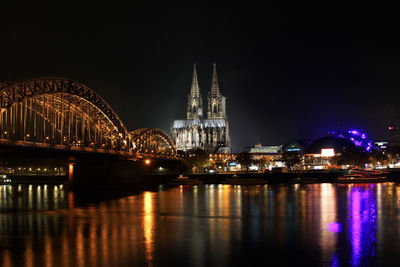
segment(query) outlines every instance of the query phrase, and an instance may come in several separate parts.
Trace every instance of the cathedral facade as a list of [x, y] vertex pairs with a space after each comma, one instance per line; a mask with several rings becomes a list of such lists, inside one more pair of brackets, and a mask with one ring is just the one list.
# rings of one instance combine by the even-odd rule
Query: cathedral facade
[[172, 138], [178, 150], [186, 151], [193, 148], [201, 148], [210, 153], [230, 153], [230, 143], [229, 126], [226, 111], [226, 97], [221, 95], [218, 83], [216, 65], [214, 62], [213, 67], [211, 87], [207, 99], [207, 113], [205, 111], [198, 81], [196, 65], [194, 65], [193, 71], [193, 75], [190, 93], [188, 96], [187, 113], [187, 118], [184, 120], [174, 120], [171, 127]]

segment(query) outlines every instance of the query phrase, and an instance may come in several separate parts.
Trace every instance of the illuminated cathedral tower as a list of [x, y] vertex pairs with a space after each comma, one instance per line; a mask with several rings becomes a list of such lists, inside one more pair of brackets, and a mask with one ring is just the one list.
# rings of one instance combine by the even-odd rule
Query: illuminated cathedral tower
[[216, 67], [216, 63], [214, 61], [213, 66], [213, 71], [212, 76], [211, 89], [209, 93], [208, 94], [208, 108], [207, 117], [210, 119], [222, 119], [226, 118], [226, 97], [222, 96], [220, 92], [218, 83]]
[[187, 116], [187, 120], [174, 120], [171, 129], [172, 138], [178, 150], [186, 151], [193, 148], [201, 148], [210, 153], [226, 153], [230, 152], [230, 140], [228, 120], [226, 114], [226, 98], [221, 95], [217, 78], [216, 63], [213, 64], [211, 88], [208, 94], [207, 113], [207, 118], [204, 118], [202, 100], [197, 74], [196, 64], [194, 65], [192, 83], [190, 93], [188, 97]]
[[188, 97], [187, 114], [187, 120], [191, 119], [202, 118], [203, 114], [202, 100], [200, 92], [200, 90], [198, 82], [196, 64], [194, 64], [193, 69], [193, 75], [191, 88], [190, 93]]

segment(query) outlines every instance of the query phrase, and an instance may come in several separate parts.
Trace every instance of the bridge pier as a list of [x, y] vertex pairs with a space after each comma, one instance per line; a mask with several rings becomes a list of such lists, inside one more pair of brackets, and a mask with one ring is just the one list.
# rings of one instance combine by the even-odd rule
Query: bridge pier
[[150, 160], [151, 164], [146, 164], [146, 160], [139, 160], [135, 161], [126, 159], [108, 159], [98, 160], [90, 160], [70, 162], [69, 164], [71, 172], [69, 172], [68, 182], [71, 187], [104, 186], [138, 185], [147, 185], [168, 183], [171, 179], [175, 177], [180, 173], [181, 163], [177, 160], [167, 160], [163, 159], [159, 160]]
[[[106, 185], [140, 185], [165, 183], [172, 177], [176, 177], [181, 171], [181, 161], [174, 159], [156, 159], [152, 158], [148, 155], [140, 159], [129, 157], [127, 155], [99, 153], [80, 151], [60, 150], [48, 148], [26, 147], [15, 145], [0, 145], [0, 167], [4, 169], [10, 168], [17, 171], [6, 174], [16, 183], [66, 183], [73, 187], [83, 186]], [[54, 169], [56, 169], [60, 172], [52, 176]], [[18, 169], [24, 169], [22, 170], [18, 173]], [[41, 170], [40, 174], [37, 170]]]

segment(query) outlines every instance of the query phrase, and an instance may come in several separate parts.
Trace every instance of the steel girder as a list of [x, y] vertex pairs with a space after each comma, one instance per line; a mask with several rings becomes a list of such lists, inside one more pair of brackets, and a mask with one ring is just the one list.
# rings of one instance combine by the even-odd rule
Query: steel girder
[[[110, 125], [121, 138], [121, 140], [128, 140], [128, 150], [135, 153], [161, 154], [169, 156], [176, 156], [176, 150], [175, 145], [167, 133], [160, 129], [155, 129], [147, 128], [128, 131], [118, 116], [106, 101], [98, 94], [88, 87], [78, 82], [63, 78], [38, 78], [34, 79], [21, 81], [0, 82], [0, 107], [2, 112], [18, 104], [28, 100], [44, 104], [44, 99], [48, 98], [53, 103], [62, 104], [64, 100], [72, 101], [76, 107], [80, 106], [82, 111], [85, 105], [91, 105], [109, 121]], [[54, 110], [58, 113], [60, 108], [57, 106]], [[39, 97], [43, 97], [43, 101], [41, 103]], [[95, 115], [90, 112], [90, 116]]]
[[[161, 149], [168, 154], [172, 155], [176, 155], [176, 149], [174, 144], [172, 140], [169, 135], [162, 130], [157, 128], [140, 128], [142, 129], [137, 129], [130, 132], [131, 138], [132, 143], [136, 145], [135, 150], [140, 153], [158, 153]], [[151, 142], [156, 142], [157, 147], [154, 147], [154, 143]], [[157, 150], [152, 152], [152, 149], [156, 149]]]
[[24, 99], [34, 97], [40, 95], [47, 94], [64, 93], [74, 95], [82, 98], [89, 102], [102, 112], [112, 123], [117, 129], [119, 133], [123, 134], [124, 136], [128, 136], [128, 131], [118, 116], [104, 99], [99, 95], [88, 87], [78, 82], [63, 78], [38, 78], [35, 79], [17, 82], [8, 82], [0, 84], [0, 105], [1, 109], [9, 108], [14, 102], [18, 102]]

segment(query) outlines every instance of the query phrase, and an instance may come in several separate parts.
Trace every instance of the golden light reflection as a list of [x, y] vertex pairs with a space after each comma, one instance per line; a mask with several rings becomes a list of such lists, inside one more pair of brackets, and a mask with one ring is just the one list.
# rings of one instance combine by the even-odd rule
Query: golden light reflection
[[396, 187], [396, 206], [399, 207], [400, 207], [400, 187], [398, 184]]
[[51, 237], [48, 235], [50, 234], [46, 234], [44, 242], [45, 242], [44, 247], [44, 254], [45, 266], [48, 267], [52, 267], [53, 265], [53, 259], [52, 246]]
[[42, 191], [41, 193], [41, 188], [40, 184], [37, 188], [37, 202], [40, 203], [41, 203], [42, 200], [41, 195]]
[[241, 185], [235, 185], [234, 187], [235, 197], [235, 201], [236, 207], [235, 212], [236, 210], [236, 216], [240, 218], [242, 215], [242, 198], [241, 189]]
[[[223, 185], [222, 188], [219, 188], [220, 191], [222, 191], [222, 209], [224, 218], [230, 218], [231, 214], [232, 207], [231, 204], [231, 191], [232, 185]], [[230, 220], [226, 219], [223, 220], [223, 225], [221, 225], [222, 229], [220, 229], [224, 234], [224, 240], [229, 240], [230, 238], [230, 229], [231, 223], [230, 225]]]
[[68, 241], [70, 236], [69, 235], [68, 231], [65, 231], [62, 236], [61, 241], [61, 258], [63, 259], [63, 263], [67, 266], [70, 266], [70, 256], [69, 249], [70, 247]]
[[32, 209], [33, 201], [32, 186], [33, 185], [29, 185], [28, 188], [28, 208], [31, 209]]
[[10, 253], [11, 254], [9, 250], [4, 250], [3, 252], [2, 263], [2, 267], [11, 267], [12, 265], [12, 261], [11, 257]]
[[[114, 263], [116, 266], [120, 266], [119, 261], [120, 257], [119, 256], [120, 248], [117, 246], [111, 246], [111, 253], [113, 260], [114, 258]], [[115, 227], [111, 227], [110, 229], [111, 235], [111, 243], [121, 242], [120, 236], [119, 235], [121, 228], [117, 230], [116, 231]], [[121, 208], [119, 205], [119, 201], [113, 201], [111, 204], [111, 210], [121, 211]], [[116, 213], [119, 215], [115, 216], [112, 216], [111, 219], [110, 226], [115, 225], [120, 222], [119, 213]]]
[[72, 164], [71, 162], [68, 166], [68, 180], [71, 185], [73, 182], [74, 165], [73, 162]]
[[[82, 205], [80, 192], [67, 191], [53, 186], [42, 187], [25, 185], [21, 188], [25, 195], [19, 198], [33, 202], [25, 205], [33, 205], [33, 209], [45, 207], [44, 201], [49, 202], [49, 208], [54, 208], [54, 202], [59, 201], [60, 209], [31, 213], [21, 216], [22, 212], [17, 216], [13, 213], [5, 213], [0, 216], [0, 230], [3, 235], [4, 248], [0, 253], [0, 266], [14, 266], [23, 259], [24, 266], [135, 266], [145, 265], [153, 266], [171, 256], [182, 258], [182, 267], [187, 259], [195, 266], [203, 266], [209, 264], [209, 259], [213, 260], [212, 265], [223, 266], [238, 253], [237, 246], [243, 242], [247, 245], [255, 240], [261, 245], [272, 245], [279, 249], [287, 249], [288, 245], [313, 246], [318, 255], [318, 261], [329, 262], [341, 243], [337, 241], [339, 236], [348, 234], [343, 230], [340, 234], [329, 231], [327, 225], [337, 222], [343, 224], [343, 220], [349, 220], [338, 215], [341, 201], [346, 201], [345, 194], [348, 188], [329, 184], [303, 185], [293, 185], [241, 186], [237, 185], [205, 186], [186, 186], [162, 190], [156, 193], [150, 192], [139, 193], [126, 197]], [[389, 235], [384, 216], [389, 206], [399, 204], [400, 188], [395, 184], [378, 184], [371, 188], [377, 192], [377, 231], [380, 235], [377, 239], [382, 240]], [[8, 186], [0, 186], [0, 194], [4, 201], [0, 205], [6, 209], [12, 209], [16, 207], [14, 191], [10, 192]], [[24, 225], [24, 238], [23, 249], [17, 254], [6, 246], [22, 231], [19, 225]], [[377, 251], [384, 251], [389, 246], [377, 243]], [[352, 243], [360, 252], [363, 243], [358, 242]], [[391, 214], [397, 215], [397, 209], [392, 209]], [[352, 235], [357, 234], [353, 226]], [[350, 248], [341, 248], [350, 252]], [[65, 191], [65, 199], [61, 197]]]
[[[123, 223], [120, 229], [119, 233], [119, 237], [123, 245], [120, 246], [120, 250], [122, 254], [122, 255], [126, 255], [130, 252], [128, 244], [129, 233], [128, 228], [129, 227], [130, 229], [131, 225], [125, 222], [129, 221], [129, 217], [127, 213], [123, 213], [122, 215], [121, 213], [121, 220]], [[120, 203], [120, 209], [124, 211], [129, 211], [129, 208], [128, 201], [124, 199], [123, 201], [121, 198]], [[95, 233], [93, 233], [93, 236], [95, 236]]]
[[[104, 222], [104, 224], [101, 228], [100, 235], [100, 241], [101, 261], [102, 263], [107, 264], [110, 259], [110, 252], [109, 247], [110, 243], [109, 236], [109, 228], [110, 220], [107, 216], [107, 218]], [[99, 208], [100, 210], [99, 214], [106, 214], [109, 210], [107, 206], [103, 203], [102, 203]]]
[[[276, 196], [276, 200], [277, 212], [280, 216], [286, 216], [287, 202], [287, 194], [288, 188], [286, 187], [280, 187], [278, 192]], [[282, 246], [283, 246], [285, 242], [286, 238], [286, 232], [285, 230], [287, 226], [287, 222], [288, 221], [284, 220], [276, 226], [276, 227], [278, 235], [277, 236], [277, 241], [281, 247]]]
[[144, 207], [143, 226], [144, 232], [145, 252], [145, 256], [148, 266], [153, 266], [153, 255], [154, 243], [153, 239], [154, 223], [153, 206], [153, 202], [152, 193], [150, 192], [144, 192], [143, 197], [144, 195]]
[[26, 267], [30, 267], [34, 266], [33, 259], [32, 242], [31, 240], [28, 240], [26, 245], [25, 256], [25, 261]]
[[82, 224], [79, 224], [77, 228], [76, 245], [75, 244], [76, 249], [77, 265], [79, 267], [85, 266], [84, 265], [85, 261], [84, 260], [84, 245], [83, 247], [84, 241], [82, 225], [83, 226]]
[[320, 210], [320, 214], [321, 219], [320, 224], [320, 234], [321, 232], [320, 242], [321, 250], [323, 259], [327, 261], [332, 257], [332, 249], [336, 246], [337, 238], [337, 233], [328, 230], [329, 224], [336, 224], [337, 222], [336, 191], [336, 187], [331, 184], [325, 183], [321, 185]]
[[195, 215], [198, 215], [199, 211], [198, 204], [198, 186], [196, 185], [194, 186], [193, 187], [193, 203], [194, 205], [193, 210]]
[[300, 193], [300, 207], [301, 225], [301, 232], [302, 238], [304, 241], [307, 237], [307, 233], [306, 231], [307, 225], [307, 204], [306, 189], [305, 191], [304, 189], [299, 191]]
[[208, 221], [209, 229], [208, 234], [209, 244], [209, 248], [213, 251], [218, 251], [217, 243], [216, 241], [218, 238], [218, 231], [217, 227], [218, 223], [217, 219], [215, 217], [216, 205], [217, 201], [215, 201], [216, 196], [214, 186], [213, 184], [206, 186], [206, 211], [209, 218]]
[[242, 197], [241, 186], [239, 185], [235, 185], [233, 191], [233, 197], [235, 205], [233, 210], [234, 214], [231, 214], [237, 217], [236, 223], [233, 224], [232, 229], [234, 236], [236, 240], [242, 240], [243, 236], [242, 229], [243, 225], [242, 224], [242, 218], [243, 214], [242, 207]]
[[300, 186], [300, 184], [294, 184], [294, 186], [293, 186], [295, 191], [299, 191], [298, 190]]
[[70, 209], [74, 209], [74, 194], [71, 190], [69, 193], [68, 191], [68, 208]]
[[95, 211], [94, 207], [89, 207], [88, 209], [88, 213], [92, 219], [90, 220], [89, 237], [89, 250], [90, 260], [93, 265], [96, 266], [98, 265], [97, 260], [98, 241], [96, 236], [97, 232], [97, 228], [98, 222], [95, 215]]

